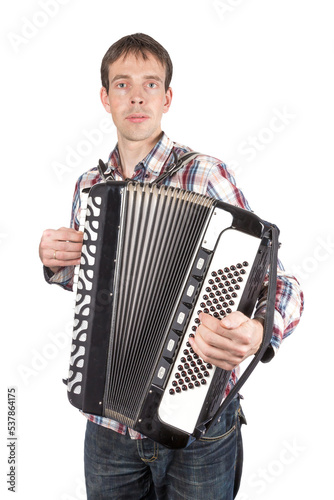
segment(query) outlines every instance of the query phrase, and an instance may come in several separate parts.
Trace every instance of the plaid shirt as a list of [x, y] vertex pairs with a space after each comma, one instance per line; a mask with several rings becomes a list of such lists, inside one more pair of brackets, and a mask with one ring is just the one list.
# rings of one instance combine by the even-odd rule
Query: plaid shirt
[[[224, 163], [217, 159], [209, 156], [200, 154], [172, 177], [165, 180], [164, 184], [204, 194], [239, 207], [251, 210], [242, 192], [237, 188], [234, 178]], [[293, 276], [288, 276], [284, 271], [283, 267], [279, 263], [273, 334], [271, 344], [274, 352], [278, 349], [283, 339], [292, 333], [299, 321], [303, 308], [303, 296], [297, 281]], [[160, 140], [151, 151], [135, 168], [133, 180], [144, 182], [151, 182], [159, 176], [174, 160], [172, 152], [179, 156], [192, 150], [173, 142], [164, 134]], [[101, 181], [101, 177], [97, 168], [93, 168], [81, 176], [77, 181], [74, 194], [71, 221], [71, 227], [79, 229], [81, 193], [84, 188], [88, 188]], [[70, 291], [72, 287], [74, 266], [62, 268], [47, 281], [51, 283], [55, 283]], [[120, 170], [120, 159], [117, 145], [109, 156], [107, 173], [112, 172], [116, 180], [123, 180], [122, 174]], [[91, 421], [125, 434], [127, 427], [108, 418], [85, 414]], [[266, 304], [267, 280], [266, 278], [263, 288], [254, 316], [258, 318], [265, 318]], [[232, 373], [225, 395], [227, 395], [238, 378], [239, 368], [237, 367]], [[134, 439], [145, 437], [129, 428], [130, 436]]]

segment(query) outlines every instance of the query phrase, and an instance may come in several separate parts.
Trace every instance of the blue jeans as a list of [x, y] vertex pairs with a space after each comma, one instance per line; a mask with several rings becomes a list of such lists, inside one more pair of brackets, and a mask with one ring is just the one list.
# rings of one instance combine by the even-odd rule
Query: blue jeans
[[172, 450], [164, 447], [147, 438], [140, 440], [131, 440], [128, 433], [124, 436], [113, 431], [88, 421], [85, 440], [85, 468], [87, 500], [119, 500], [123, 499], [136, 500], [142, 499], [177, 500], [185, 499], [194, 500], [232, 500], [236, 496], [240, 482], [242, 466], [242, 454], [241, 424], [245, 422], [238, 398], [235, 398], [223, 414], [218, 423], [202, 438], [192, 443], [189, 447], [179, 450]]

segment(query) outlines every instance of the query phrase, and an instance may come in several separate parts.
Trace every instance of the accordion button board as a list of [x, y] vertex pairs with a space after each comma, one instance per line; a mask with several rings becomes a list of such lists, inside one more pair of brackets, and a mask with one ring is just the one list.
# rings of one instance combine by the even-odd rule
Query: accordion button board
[[[167, 424], [189, 433], [193, 433], [201, 410], [205, 402], [216, 368], [204, 362], [191, 348], [189, 342], [189, 336], [194, 335], [200, 323], [198, 316], [202, 311], [221, 319], [225, 317], [230, 313], [237, 310], [244, 291], [259, 248], [258, 239], [232, 229], [227, 229], [220, 235], [215, 251], [204, 280], [198, 283], [199, 293], [196, 294], [197, 300], [174, 364], [178, 369], [171, 372], [159, 409], [159, 417]], [[187, 302], [187, 292], [181, 300], [180, 308], [181, 312]], [[203, 256], [203, 252], [197, 259], [194, 272]], [[188, 283], [184, 289], [188, 290]], [[179, 316], [178, 310], [175, 317]]]

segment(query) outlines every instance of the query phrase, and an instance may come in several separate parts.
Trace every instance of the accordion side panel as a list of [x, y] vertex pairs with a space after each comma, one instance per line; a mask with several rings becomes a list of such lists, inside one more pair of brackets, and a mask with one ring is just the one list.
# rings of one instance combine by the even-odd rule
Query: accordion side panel
[[116, 245], [119, 226], [121, 186], [106, 189], [105, 185], [96, 185], [91, 190], [88, 200], [81, 260], [78, 275], [77, 292], [75, 310], [71, 357], [68, 384], [68, 398], [72, 404], [86, 412], [98, 414], [102, 414], [102, 406], [110, 327], [109, 320], [113, 296], [114, 260], [116, 256]]

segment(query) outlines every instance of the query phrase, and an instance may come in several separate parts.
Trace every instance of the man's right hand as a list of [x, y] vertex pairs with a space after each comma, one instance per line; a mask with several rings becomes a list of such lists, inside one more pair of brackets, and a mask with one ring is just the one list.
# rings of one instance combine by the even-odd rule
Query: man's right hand
[[81, 252], [83, 240], [83, 233], [74, 229], [61, 227], [59, 230], [48, 229], [44, 231], [41, 240], [39, 247], [39, 255], [42, 262], [46, 267], [50, 268], [52, 272], [56, 273], [61, 267], [74, 265], [74, 266], [80, 263]]

